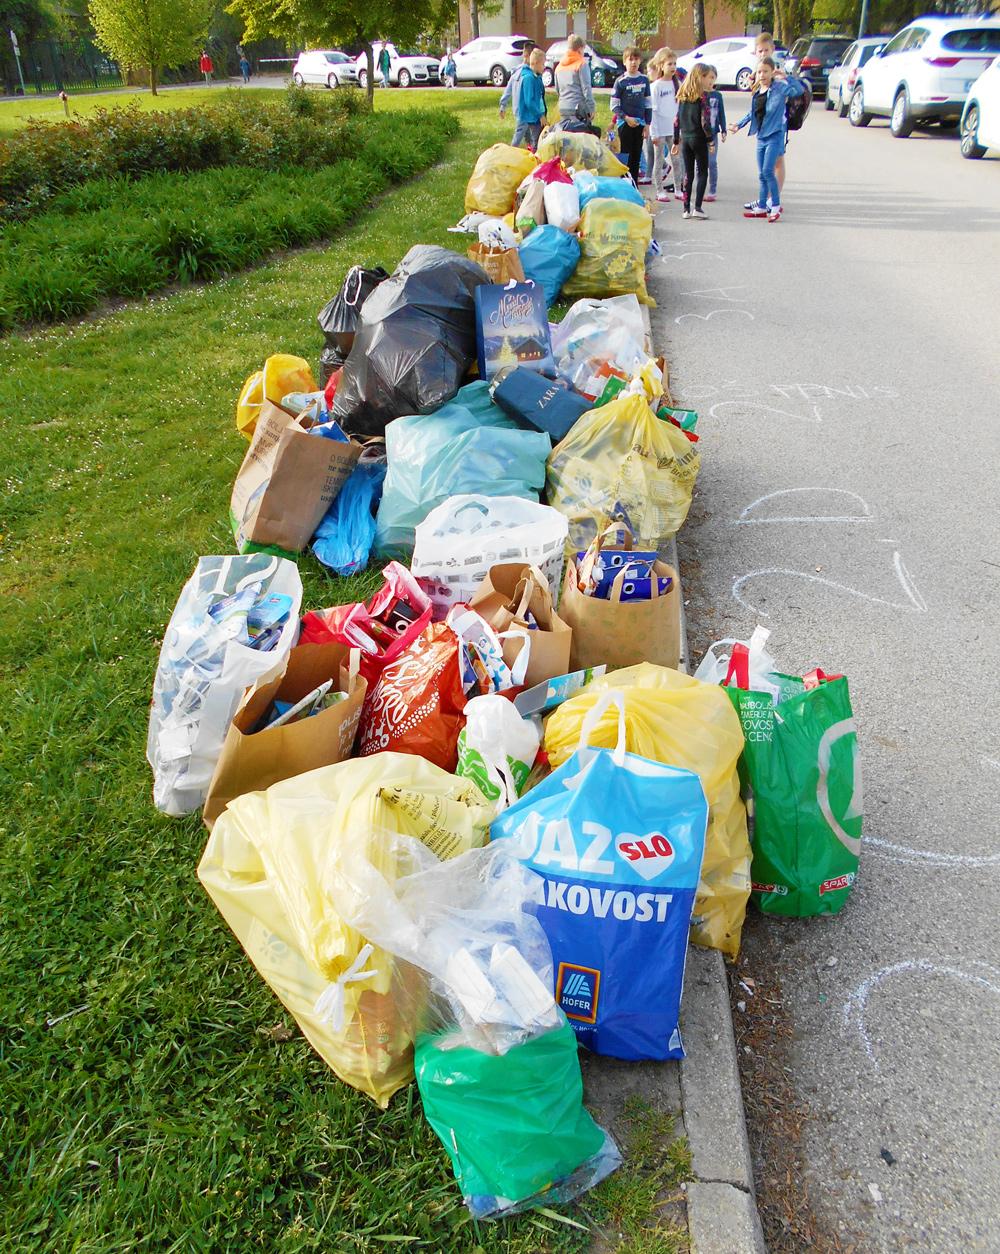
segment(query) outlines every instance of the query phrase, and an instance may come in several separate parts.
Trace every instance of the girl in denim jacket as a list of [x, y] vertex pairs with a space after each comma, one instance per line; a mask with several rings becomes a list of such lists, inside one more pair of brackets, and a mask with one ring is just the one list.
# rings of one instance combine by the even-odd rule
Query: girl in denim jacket
[[787, 132], [786, 106], [788, 99], [803, 95], [806, 89], [800, 80], [786, 77], [783, 71], [777, 71], [772, 57], [763, 57], [759, 64], [750, 109], [743, 119], [729, 128], [731, 133], [735, 133], [749, 124], [749, 134], [757, 137], [757, 160], [759, 175], [759, 192], [757, 201], [744, 210], [744, 217], [765, 218], [772, 223], [780, 221], [782, 211], [779, 184], [775, 172], [775, 164], [785, 151]]

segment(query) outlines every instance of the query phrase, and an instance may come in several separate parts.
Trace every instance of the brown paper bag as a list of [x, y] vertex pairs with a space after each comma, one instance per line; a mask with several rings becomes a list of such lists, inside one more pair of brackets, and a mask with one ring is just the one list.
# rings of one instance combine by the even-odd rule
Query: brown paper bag
[[[522, 683], [530, 687], [570, 671], [571, 630], [554, 609], [547, 579], [538, 567], [522, 563], [494, 564], [469, 603], [498, 632], [525, 630], [530, 641], [527, 668]], [[524, 639], [514, 636], [502, 640], [504, 661], [512, 670], [525, 644]], [[524, 615], [530, 611], [538, 628], [528, 628]]]
[[[299, 645], [291, 650], [283, 676], [247, 690], [228, 731], [210, 786], [202, 816], [209, 830], [230, 801], [244, 793], [266, 789], [269, 785], [313, 769], [350, 758], [367, 687], [365, 679], [350, 669], [349, 646], [336, 643]], [[256, 732], [251, 731], [275, 699], [295, 703], [332, 677], [334, 689], [348, 693], [346, 699], [315, 715], [293, 723]]]
[[313, 534], [357, 462], [362, 448], [357, 442], [344, 443], [308, 433], [309, 419], [297, 417], [266, 399], [262, 403], [251, 444], [237, 475], [231, 496], [230, 515], [239, 554], [266, 549], [290, 554], [304, 550]]
[[521, 203], [515, 212], [515, 225], [518, 230], [525, 230], [529, 231], [547, 222], [544, 205], [544, 182], [539, 179], [532, 178]]
[[512, 280], [523, 283], [525, 278], [517, 248], [505, 249], [492, 249], [478, 242], [468, 249], [468, 256], [485, 270], [492, 284], [503, 285]]
[[[571, 665], [574, 670], [606, 663], [609, 671], [646, 661], [676, 669], [680, 653], [680, 605], [677, 573], [667, 563], [657, 560], [651, 566], [651, 599], [622, 602], [620, 598], [626, 570], [622, 570], [615, 580], [608, 600], [589, 596], [580, 591], [580, 576], [575, 561], [569, 560], [559, 607], [562, 618], [572, 629]], [[600, 551], [601, 545], [619, 529], [613, 525], [600, 532], [579, 566], [584, 572]], [[658, 595], [657, 577], [672, 577], [671, 587], [665, 595]], [[632, 538], [626, 529], [621, 547], [632, 549]]]

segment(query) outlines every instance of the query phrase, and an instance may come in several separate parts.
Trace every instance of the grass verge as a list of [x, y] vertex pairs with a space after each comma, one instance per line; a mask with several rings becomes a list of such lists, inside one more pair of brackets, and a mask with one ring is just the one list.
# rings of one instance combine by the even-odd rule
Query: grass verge
[[[426, 93], [461, 113], [464, 128], [439, 166], [391, 193], [328, 246], [281, 258], [235, 278], [175, 293], [95, 319], [0, 342], [0, 399], [6, 419], [0, 527], [0, 839], [0, 1016], [3, 1068], [0, 1246], [12, 1254], [265, 1249], [375, 1251], [397, 1243], [416, 1249], [516, 1254], [589, 1248], [593, 1233], [565, 1226], [552, 1211], [476, 1228], [464, 1210], [444, 1152], [423, 1120], [412, 1086], [384, 1114], [329, 1073], [259, 977], [197, 883], [194, 870], [206, 837], [197, 817], [173, 822], [154, 813], [144, 747], [149, 695], [161, 631], [198, 554], [232, 551], [226, 516], [231, 482], [246, 447], [234, 429], [235, 400], [244, 377], [275, 350], [316, 358], [321, 344], [314, 317], [355, 261], [392, 267], [414, 242], [466, 246], [444, 228], [460, 216], [465, 181], [479, 149], [499, 139], [494, 93]], [[586, 1227], [628, 1222], [635, 1251], [644, 1250], [640, 1219], [652, 1203], [635, 1153], [626, 1168], [566, 1212]], [[309, 608], [334, 604], [362, 595], [377, 576], [337, 580], [307, 556], [301, 562]], [[414, 95], [399, 93], [376, 105], [381, 114], [412, 105]]]
[[[238, 91], [242, 96], [261, 99], [273, 97], [275, 89], [246, 87], [221, 83], [213, 87], [201, 87], [165, 90], [153, 98], [148, 90], [140, 88], [72, 95], [69, 104], [69, 120], [79, 121], [102, 109], [112, 110], [136, 107], [144, 112], [185, 108], [216, 102], [228, 90]], [[64, 121], [68, 115], [58, 97], [30, 97], [0, 101], [0, 134], [11, 134], [32, 123]]]

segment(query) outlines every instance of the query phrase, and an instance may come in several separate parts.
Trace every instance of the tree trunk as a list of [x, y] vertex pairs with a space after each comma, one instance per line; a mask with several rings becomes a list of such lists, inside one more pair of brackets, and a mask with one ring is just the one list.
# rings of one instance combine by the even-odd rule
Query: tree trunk
[[149, 65], [149, 71], [150, 91], [153, 96], [157, 96], [158, 93], [157, 88], [158, 67], [154, 64]]
[[694, 34], [694, 41], [696, 48], [707, 42], [705, 22], [705, 9], [704, 0], [693, 0], [692, 11]]
[[366, 89], [369, 108], [373, 109], [374, 94], [375, 88], [375, 76], [374, 54], [371, 42], [366, 42], [364, 46], [365, 50], [367, 67], [367, 80]]
[[479, 28], [479, 9], [478, 0], [469, 0], [469, 9], [471, 32], [471, 39], [479, 38], [480, 31]]

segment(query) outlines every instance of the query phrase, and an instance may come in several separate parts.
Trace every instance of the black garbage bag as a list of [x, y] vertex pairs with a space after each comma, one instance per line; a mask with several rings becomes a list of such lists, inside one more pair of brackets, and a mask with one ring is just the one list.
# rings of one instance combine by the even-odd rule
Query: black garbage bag
[[490, 281], [481, 266], [441, 246], [418, 245], [410, 249], [392, 275], [373, 292], [363, 306], [354, 344], [348, 357], [333, 401], [333, 414], [347, 432], [361, 436], [382, 435], [387, 423], [400, 416], [429, 412], [455, 396], [476, 356], [474, 289]]
[[[355, 264], [348, 272], [339, 291], [326, 305], [318, 316], [319, 325], [324, 336], [326, 347], [339, 353], [341, 359], [333, 364], [335, 368], [343, 363], [352, 347], [361, 309], [368, 297], [377, 286], [390, 276], [383, 267], [366, 268]], [[321, 361], [328, 357], [333, 362], [333, 355], [325, 354]]]

